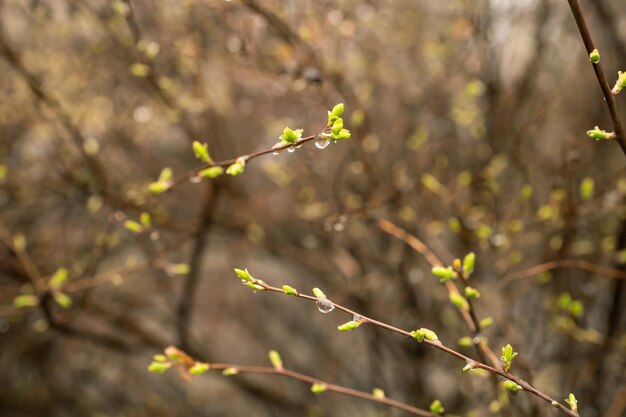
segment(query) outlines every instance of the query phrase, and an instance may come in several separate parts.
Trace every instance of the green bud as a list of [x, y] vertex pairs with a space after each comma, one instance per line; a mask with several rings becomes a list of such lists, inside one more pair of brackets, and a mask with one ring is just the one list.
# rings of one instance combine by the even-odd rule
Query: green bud
[[589, 55], [590, 62], [596, 64], [600, 62], [600, 54], [598, 50], [599, 49], [594, 49]]
[[173, 172], [171, 168], [167, 167], [161, 171], [161, 172], [159, 176], [158, 181], [162, 182], [166, 182], [171, 180], [173, 176]]
[[59, 268], [53, 275], [50, 279], [48, 283], [49, 288], [54, 289], [59, 289], [67, 282], [69, 273], [66, 268]]
[[463, 347], [471, 347], [473, 344], [472, 338], [468, 336], [467, 336], [459, 339], [458, 344]]
[[567, 399], [565, 399], [565, 401], [570, 407], [573, 412], [577, 413], [578, 411], [577, 404], [577, 400], [573, 393], [570, 393]]
[[336, 135], [340, 133], [344, 126], [343, 123], [343, 119], [341, 118], [339, 118], [333, 123], [332, 128], [332, 133]]
[[188, 264], [184, 263], [180, 263], [178, 264], [173, 264], [169, 266], [168, 265], [167, 271], [172, 274], [179, 275], [185, 275], [189, 274], [190, 270], [190, 266]]
[[149, 365], [148, 369], [150, 372], [157, 373], [161, 374], [165, 372], [171, 367], [171, 363], [166, 363], [154, 361]]
[[412, 336], [420, 343], [422, 343], [425, 337], [424, 333], [420, 330], [419, 329], [410, 332], [411, 336]]
[[339, 331], [350, 331], [355, 329], [361, 325], [361, 322], [352, 320], [345, 323], [337, 327]]
[[479, 322], [480, 327], [483, 329], [488, 327], [492, 325], [493, 323], [494, 322], [492, 317], [486, 317]]
[[464, 257], [463, 264], [463, 273], [465, 278], [467, 278], [474, 272], [475, 262], [476, 257], [475, 256], [474, 252], [470, 252]]
[[440, 282], [444, 282], [448, 280], [453, 279], [457, 276], [456, 275], [451, 267], [436, 266], [431, 269], [432, 274], [439, 278]]
[[189, 372], [193, 375], [199, 375], [205, 373], [209, 368], [209, 364], [201, 362], [195, 362], [193, 366], [189, 369]]
[[222, 373], [225, 376], [230, 376], [238, 374], [239, 372], [236, 368], [232, 367], [230, 367], [223, 370]]
[[156, 181], [158, 182], [153, 182], [148, 185], [148, 189], [151, 193], [155, 194], [159, 194], [164, 192], [168, 190], [170, 188], [171, 184], [167, 182], [162, 182]]
[[424, 339], [431, 341], [437, 341], [438, 339], [437, 335], [431, 330], [425, 328], [421, 328], [413, 331], [409, 333], [417, 340], [417, 341], [421, 343]]
[[140, 223], [130, 220], [128, 220], [124, 222], [124, 227], [132, 232], [136, 233], [140, 233], [144, 230], [143, 226]]
[[148, 228], [152, 227], [151, 226], [151, 216], [150, 214], [146, 212], [142, 212], [140, 215], [140, 221], [142, 225]]
[[592, 198], [594, 193], [594, 180], [590, 177], [585, 177], [582, 181], [580, 185], [580, 195], [583, 200], [588, 200]]
[[463, 369], [461, 369], [465, 372], [474, 369], [476, 364], [473, 362], [467, 362]]
[[271, 363], [275, 369], [279, 370], [283, 370], [283, 365], [282, 360], [278, 352], [274, 350], [271, 350], [268, 355]]
[[332, 133], [331, 138], [333, 140], [342, 140], [349, 139], [351, 136], [351, 134], [349, 130], [345, 129], [341, 129], [338, 133]]
[[212, 161], [208, 152], [207, 144], [200, 143], [199, 141], [194, 141], [192, 145], [193, 146], [193, 150], [197, 158], [206, 163], [211, 163]]
[[438, 415], [444, 414], [445, 410], [440, 401], [441, 400], [435, 400], [431, 403], [430, 407], [430, 411], [435, 414]]
[[285, 127], [283, 133], [279, 138], [281, 140], [288, 143], [295, 143], [299, 138], [300, 137], [297, 132], [292, 130], [289, 127]]
[[39, 301], [37, 297], [33, 295], [20, 295], [16, 297], [15, 297], [13, 301], [13, 305], [18, 308], [22, 308], [31, 307], [37, 306], [39, 303]]
[[618, 78], [612, 91], [613, 94], [616, 95], [624, 88], [626, 87], [626, 72], [619, 71], [618, 74]]
[[53, 296], [55, 301], [63, 308], [67, 309], [71, 307], [72, 305], [72, 300], [67, 294], [60, 292], [56, 291], [58, 292], [54, 292]]
[[130, 71], [133, 76], [138, 77], [147, 77], [150, 73], [150, 67], [144, 64], [140, 63], [133, 63], [130, 68]]
[[237, 275], [242, 281], [247, 282], [255, 282], [254, 278], [251, 276], [247, 269], [244, 270], [235, 268], [234, 270]]
[[507, 372], [509, 371], [511, 365], [513, 360], [518, 354], [517, 352], [514, 352], [512, 347], [509, 343], [506, 346], [502, 348], [502, 354], [501, 359], [504, 365], [504, 371]]
[[385, 398], [385, 393], [382, 389], [378, 388], [374, 388], [372, 394], [375, 398], [380, 399]]
[[452, 303], [458, 308], [462, 310], [468, 310], [469, 308], [469, 304], [466, 298], [461, 295], [458, 293], [454, 292], [450, 292], [449, 294], [449, 298]]
[[238, 162], [236, 162], [232, 164], [226, 169], [226, 174], [233, 176], [241, 175], [244, 171], [244, 165]]
[[170, 346], [166, 348], [164, 352], [168, 359], [175, 362], [180, 361], [183, 357], [183, 353], [177, 348], [173, 346]]
[[609, 140], [617, 138], [614, 132], [608, 132], [599, 128], [598, 126], [595, 126], [593, 130], [588, 130], [586, 135], [593, 139], [598, 140]]
[[256, 284], [252, 282], [246, 282], [245, 285], [255, 291], [263, 291], [265, 288], [263, 286]]
[[214, 166], [202, 170], [198, 172], [198, 175], [202, 177], [210, 178], [214, 178], [218, 177], [224, 173], [224, 169], [220, 166]]
[[508, 390], [514, 393], [519, 392], [517, 391], [523, 390], [522, 386], [521, 386], [513, 381], [508, 380], [503, 382], [503, 386]]
[[154, 355], [153, 358], [154, 361], [163, 363], [167, 362], [167, 358], [166, 356], [161, 354], [156, 354], [158, 355]]
[[328, 387], [327, 386], [325, 383], [313, 383], [311, 387], [311, 391], [315, 394], [319, 394], [318, 395], [326, 391]]
[[316, 287], [317, 288], [313, 288], [313, 290], [312, 290], [316, 298], [320, 299], [325, 298], [326, 298], [326, 295], [320, 289]]
[[340, 104], [335, 105], [331, 111], [331, 113], [333, 116], [340, 117], [343, 115], [344, 109], [344, 104], [342, 103], [338, 103]]
[[464, 291], [467, 298], [479, 298], [480, 296], [480, 292], [476, 289], [472, 287], [466, 287]]
[[284, 294], [296, 296], [298, 295], [298, 291], [294, 288], [288, 285], [283, 285], [282, 287]]

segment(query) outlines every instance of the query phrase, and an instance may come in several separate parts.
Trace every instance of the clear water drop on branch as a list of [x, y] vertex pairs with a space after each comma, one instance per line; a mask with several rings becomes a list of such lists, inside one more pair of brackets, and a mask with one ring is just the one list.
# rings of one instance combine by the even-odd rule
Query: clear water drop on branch
[[203, 179], [199, 176], [194, 176], [190, 178], [190, 182], [196, 184], [196, 183], [200, 183], [202, 180]]
[[316, 147], [320, 149], [323, 149], [327, 147], [330, 143], [330, 139], [324, 135], [320, 134], [319, 134], [315, 136], [314, 142]]
[[274, 155], [279, 155], [280, 152], [279, 151], [275, 151], [271, 153]]
[[318, 310], [323, 313], [328, 313], [334, 310], [335, 307], [333, 303], [329, 300], [325, 298], [321, 298], [323, 299], [319, 299], [316, 303]]
[[287, 148], [287, 151], [290, 153], [296, 152], [295, 151], [296, 148], [293, 146], [291, 146]]

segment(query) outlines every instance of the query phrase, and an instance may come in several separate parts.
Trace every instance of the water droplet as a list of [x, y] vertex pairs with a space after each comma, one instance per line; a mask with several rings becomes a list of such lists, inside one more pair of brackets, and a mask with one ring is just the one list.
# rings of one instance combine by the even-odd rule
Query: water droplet
[[271, 153], [274, 155], [279, 155], [280, 152], [279, 151], [275, 151]]
[[290, 153], [296, 152], [295, 151], [295, 147], [291, 146], [288, 149], [287, 147], [287, 151]]
[[300, 144], [294, 147], [297, 149], [298, 149], [302, 147], [304, 145]]
[[472, 342], [476, 345], [480, 344], [481, 341], [481, 337], [479, 336], [475, 336], [472, 340]]
[[328, 313], [334, 310], [335, 307], [333, 303], [329, 300], [325, 298], [321, 298], [323, 299], [319, 299], [316, 303], [318, 310], [322, 313]]
[[352, 321], [358, 322], [362, 320], [362, 316], [358, 315], [359, 314], [355, 314], [354, 313]]
[[327, 147], [330, 143], [330, 139], [321, 134], [319, 134], [315, 137], [314, 142], [316, 147], [320, 149], [323, 149]]
[[195, 184], [196, 183], [200, 183], [202, 180], [203, 179], [199, 176], [194, 176], [190, 178], [190, 182]]

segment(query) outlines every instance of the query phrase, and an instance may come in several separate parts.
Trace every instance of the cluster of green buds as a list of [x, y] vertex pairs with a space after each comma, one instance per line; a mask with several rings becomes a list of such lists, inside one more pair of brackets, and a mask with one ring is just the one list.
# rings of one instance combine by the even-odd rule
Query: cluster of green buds
[[580, 318], [583, 314], [584, 310], [584, 306], [582, 301], [573, 299], [570, 294], [566, 292], [560, 295], [557, 301], [558, 308], [564, 312], [569, 313], [572, 317]]
[[[69, 271], [65, 268], [62, 267], [57, 269], [47, 282], [47, 288], [50, 293], [57, 304], [66, 309], [72, 307], [72, 301], [71, 297], [62, 291], [69, 278]], [[40, 301], [38, 296], [31, 293], [32, 289], [28, 287], [26, 287], [21, 295], [16, 296], [13, 301], [14, 306], [18, 308], [25, 308], [38, 306]]]
[[330, 139], [335, 140], [335, 141], [349, 139], [351, 135], [350, 130], [344, 129], [344, 125], [342, 117], [344, 110], [344, 103], [340, 103], [335, 105], [331, 111], [328, 111], [328, 122], [327, 127], [331, 129], [331, 134]]
[[[445, 267], [441, 266], [434, 266], [431, 271], [434, 275], [440, 279], [440, 282], [443, 282], [460, 277], [467, 281], [474, 271], [476, 258], [475, 253], [471, 252], [464, 257], [462, 263], [460, 259], [455, 259], [452, 266]], [[479, 294], [474, 293], [476, 298]]]
[[154, 355], [153, 360], [148, 367], [149, 372], [162, 374], [172, 367], [179, 367], [181, 370], [181, 377], [186, 380], [190, 380], [192, 376], [196, 376], [202, 374], [210, 369], [210, 364], [193, 360], [191, 357], [181, 350], [173, 346], [170, 346], [165, 349], [163, 354]]
[[[194, 141], [192, 146], [195, 156], [203, 162], [208, 165], [213, 165], [214, 162], [210, 155], [208, 151], [208, 146], [206, 143], [202, 143], [198, 141]], [[201, 170], [197, 172], [198, 177], [210, 178], [214, 178], [218, 177], [224, 173], [224, 169], [220, 166], [214, 165], [216, 166], [210, 166]]]
[[613, 132], [608, 132], [599, 128], [598, 126], [595, 126], [593, 130], [588, 130], [587, 132], [587, 136], [593, 139], [598, 140], [608, 140], [615, 139], [617, 135]]
[[170, 167], [165, 167], [161, 172], [157, 181], [150, 183], [148, 186], [149, 191], [155, 194], [159, 194], [164, 192], [168, 190], [172, 185], [172, 181], [173, 173]]
[[137, 234], [143, 233], [152, 229], [152, 219], [150, 214], [146, 212], [141, 213], [139, 218], [139, 222], [131, 220], [124, 221], [124, 227], [130, 231]]
[[513, 359], [519, 354], [516, 352], [514, 352], [512, 347], [509, 343], [506, 346], [502, 348], [502, 354], [501, 359], [503, 363], [503, 369], [505, 372], [509, 372]]
[[244, 270], [235, 268], [234, 270], [236, 274], [241, 280], [243, 284], [252, 289], [256, 292], [257, 291], [261, 291], [265, 289], [261, 284], [264, 284], [264, 282], [255, 278], [251, 276], [247, 269]]
[[626, 88], [626, 72], [619, 71], [618, 74], [618, 78], [612, 90], [612, 94], [616, 95], [620, 93], [622, 89]]

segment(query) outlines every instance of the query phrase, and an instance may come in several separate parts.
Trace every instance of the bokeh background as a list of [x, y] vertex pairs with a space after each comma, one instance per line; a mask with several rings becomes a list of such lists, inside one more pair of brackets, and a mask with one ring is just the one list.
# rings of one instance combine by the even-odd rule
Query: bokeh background
[[[462, 362], [370, 325], [345, 334], [335, 328], [349, 318], [337, 312], [323, 315], [310, 303], [276, 294], [253, 293], [235, 280], [233, 267], [245, 268], [274, 286], [289, 284], [308, 294], [313, 286], [322, 288], [330, 298], [367, 315], [409, 330], [421, 327], [433, 328], [444, 342], [474, 357], [475, 349], [456, 345], [469, 332], [424, 257], [377, 227], [377, 219], [386, 218], [422, 240], [447, 264], [473, 250], [478, 260], [472, 283], [482, 294], [475, 304], [479, 318], [493, 317], [494, 324], [483, 332], [494, 352], [509, 342], [520, 352], [514, 371], [557, 399], [575, 392], [583, 416], [625, 416], [625, 309], [626, 245], [624, 157], [616, 143], [591, 141], [584, 133], [595, 125], [612, 130], [607, 110], [567, 4], [561, 0], [340, 0], [129, 0], [4, 0], [0, 2], [0, 410], [1, 416], [401, 416], [399, 411], [330, 393], [315, 397], [308, 385], [272, 376], [242, 375], [227, 378], [215, 371], [186, 384], [173, 372], [156, 376], [145, 369], [153, 356], [171, 343], [208, 362], [268, 365], [267, 351], [277, 349], [288, 368], [367, 392], [378, 386], [390, 397], [425, 409], [437, 397], [451, 415], [548, 416], [558, 411], [523, 392], [513, 398], [495, 387], [489, 377], [461, 373]], [[191, 149], [192, 140], [204, 141], [217, 161], [272, 147], [286, 125], [313, 135], [325, 127], [327, 110], [340, 101], [346, 103], [345, 123], [354, 136], [321, 151], [310, 143], [293, 152], [251, 160], [242, 176], [186, 183], [158, 196], [145, 189], [168, 166], [178, 175], [200, 166]], [[611, 84], [626, 64], [626, 11], [621, 0], [583, 0], [582, 5]], [[14, 298], [33, 294], [32, 274], [45, 282], [59, 267], [67, 268], [70, 280], [63, 289], [72, 302], [68, 309], [46, 298], [37, 306], [16, 308]], [[152, 214], [153, 229], [137, 234], [123, 227], [146, 211]], [[188, 274], [178, 274], [176, 264], [189, 264]]]

